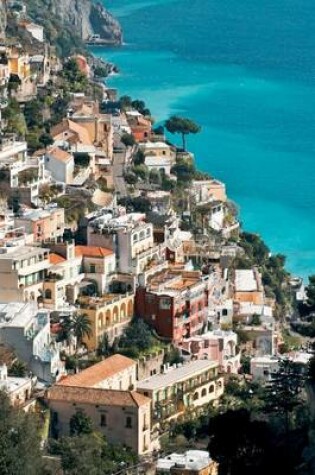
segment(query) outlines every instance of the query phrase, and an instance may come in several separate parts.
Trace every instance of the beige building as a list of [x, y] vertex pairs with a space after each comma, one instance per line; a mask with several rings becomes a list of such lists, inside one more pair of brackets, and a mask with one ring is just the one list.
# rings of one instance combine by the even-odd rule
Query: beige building
[[75, 375], [68, 376], [60, 381], [58, 385], [66, 386], [89, 387], [104, 389], [126, 391], [134, 390], [137, 377], [137, 363], [131, 359], [119, 354], [115, 354], [96, 364], [91, 367], [86, 369]]
[[189, 416], [203, 407], [219, 399], [222, 395], [224, 391], [224, 379], [218, 375], [218, 362], [206, 360], [196, 360], [183, 365], [165, 368], [164, 373], [153, 376], [145, 380], [137, 382], [137, 391], [148, 397], [152, 400], [152, 424], [159, 424], [172, 419], [176, 419], [188, 412]]
[[225, 184], [215, 179], [209, 180], [196, 180], [192, 182], [192, 186], [191, 191], [192, 194], [195, 198], [196, 204], [208, 203], [212, 201], [217, 201], [226, 202], [227, 200], [226, 189]]
[[48, 249], [24, 246], [13, 248], [5, 248], [1, 250], [6, 252], [0, 253], [0, 302], [25, 301], [36, 301], [41, 295], [46, 271], [50, 266]]
[[93, 101], [87, 101], [87, 100], [78, 107], [77, 106], [71, 115], [71, 120], [85, 129], [89, 136], [91, 142], [97, 147], [101, 148], [106, 154], [107, 158], [113, 159], [113, 128], [111, 115], [103, 114], [99, 113], [99, 107], [97, 102]]
[[92, 419], [96, 431], [103, 433], [110, 442], [127, 446], [140, 455], [149, 452], [151, 448], [150, 436], [151, 430], [151, 403], [150, 399], [137, 392], [130, 390], [134, 385], [136, 376], [136, 362], [120, 355], [115, 355], [76, 375], [68, 377], [50, 389], [47, 393], [47, 400], [52, 412], [52, 431], [55, 436], [68, 435], [70, 419], [78, 411], [82, 411]]

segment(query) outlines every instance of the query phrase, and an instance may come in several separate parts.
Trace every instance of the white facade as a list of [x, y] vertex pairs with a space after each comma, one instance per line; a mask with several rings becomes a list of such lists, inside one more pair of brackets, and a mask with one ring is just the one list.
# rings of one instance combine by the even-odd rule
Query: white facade
[[277, 373], [279, 369], [279, 358], [274, 356], [270, 356], [266, 355], [266, 356], [255, 357], [251, 359], [250, 364], [250, 372], [252, 375], [254, 380], [258, 380], [266, 382], [270, 381], [275, 373]]
[[71, 184], [73, 180], [74, 170], [74, 161], [73, 156], [69, 154], [68, 159], [64, 159], [62, 160], [55, 156], [54, 154], [47, 152], [45, 156], [45, 170], [49, 171], [52, 177], [55, 181], [60, 182], [67, 184]]
[[50, 333], [50, 320], [48, 310], [38, 310], [36, 304], [26, 303], [12, 303], [7, 304], [0, 304], [0, 341], [5, 344], [13, 348], [16, 354], [39, 379], [50, 382], [58, 378], [64, 371], [64, 366], [60, 359], [59, 351], [56, 345], [52, 345]]
[[171, 173], [171, 169], [173, 165], [173, 160], [169, 157], [159, 157], [151, 155], [146, 155], [144, 164], [148, 167], [149, 171], [155, 170], [164, 173], [164, 174], [169, 176]]
[[37, 41], [42, 42], [44, 41], [44, 28], [41, 26], [34, 23], [27, 23], [25, 27], [26, 29]]
[[89, 224], [88, 229], [88, 245], [106, 247], [112, 249], [116, 254], [117, 270], [124, 273], [132, 273], [137, 276], [145, 270], [147, 264], [152, 260], [159, 261], [163, 253], [163, 246], [155, 245], [153, 235], [153, 225], [144, 221], [145, 215], [140, 213], [131, 213], [112, 218], [111, 214], [105, 215], [96, 219]]

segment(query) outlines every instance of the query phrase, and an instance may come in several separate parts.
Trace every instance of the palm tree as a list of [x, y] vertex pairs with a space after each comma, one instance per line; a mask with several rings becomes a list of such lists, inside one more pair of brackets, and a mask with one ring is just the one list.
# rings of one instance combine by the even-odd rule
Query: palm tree
[[19, 377], [25, 377], [27, 372], [27, 368], [26, 364], [22, 361], [18, 360], [15, 360], [12, 365], [9, 369], [8, 372], [10, 376]]
[[90, 338], [92, 335], [92, 327], [90, 319], [88, 315], [86, 314], [74, 314], [72, 320], [72, 330], [74, 335], [77, 339], [77, 348], [79, 348], [82, 344], [84, 337], [86, 337]]

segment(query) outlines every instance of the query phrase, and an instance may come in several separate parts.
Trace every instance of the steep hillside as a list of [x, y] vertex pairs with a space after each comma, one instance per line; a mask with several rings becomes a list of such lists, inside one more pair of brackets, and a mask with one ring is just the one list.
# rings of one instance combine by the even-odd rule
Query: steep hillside
[[50, 41], [56, 44], [62, 54], [67, 55], [75, 49], [79, 49], [83, 47], [84, 42], [90, 35], [97, 34], [109, 44], [120, 44], [122, 41], [122, 33], [120, 25], [104, 7], [101, 3], [97, 3], [92, 0], [29, 0], [27, 4], [28, 13], [34, 21], [45, 26], [46, 33]]
[[5, 37], [6, 21], [7, 23], [6, 12], [6, 1], [4, 0], [0, 0], [0, 38], [4, 38]]

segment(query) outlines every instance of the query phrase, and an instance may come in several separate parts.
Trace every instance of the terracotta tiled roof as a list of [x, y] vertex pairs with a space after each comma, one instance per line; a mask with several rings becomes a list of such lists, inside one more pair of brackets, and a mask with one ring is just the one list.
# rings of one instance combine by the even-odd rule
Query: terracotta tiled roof
[[149, 403], [150, 403], [150, 399], [140, 393], [128, 391], [110, 390], [95, 388], [67, 387], [60, 385], [55, 385], [47, 391], [47, 400], [52, 400], [63, 401], [73, 403], [91, 404], [93, 405], [97, 404], [113, 406], [132, 407], [140, 407]]
[[55, 265], [59, 264], [66, 261], [67, 260], [63, 257], [59, 255], [54, 253], [50, 253], [49, 256], [49, 260], [50, 264]]
[[47, 154], [54, 157], [54, 158], [58, 160], [58, 161], [67, 162], [72, 159], [72, 155], [58, 147], [56, 147], [49, 150], [48, 150]]
[[75, 375], [72, 375], [67, 377], [58, 383], [58, 385], [67, 386], [71, 386], [91, 388], [97, 386], [97, 384], [106, 379], [111, 377], [120, 372], [132, 366], [136, 365], [135, 361], [120, 354], [116, 354], [90, 367]]
[[76, 257], [82, 256], [89, 257], [105, 257], [113, 254], [115, 253], [111, 250], [106, 248], [94, 246], [76, 246], [75, 249], [75, 253]]
[[93, 145], [89, 135], [87, 131], [84, 127], [69, 119], [64, 119], [63, 121], [51, 129], [51, 134], [55, 140], [66, 140], [69, 138], [64, 134], [68, 133], [70, 137], [72, 133], [77, 136], [78, 140], [81, 144], [88, 145]]

